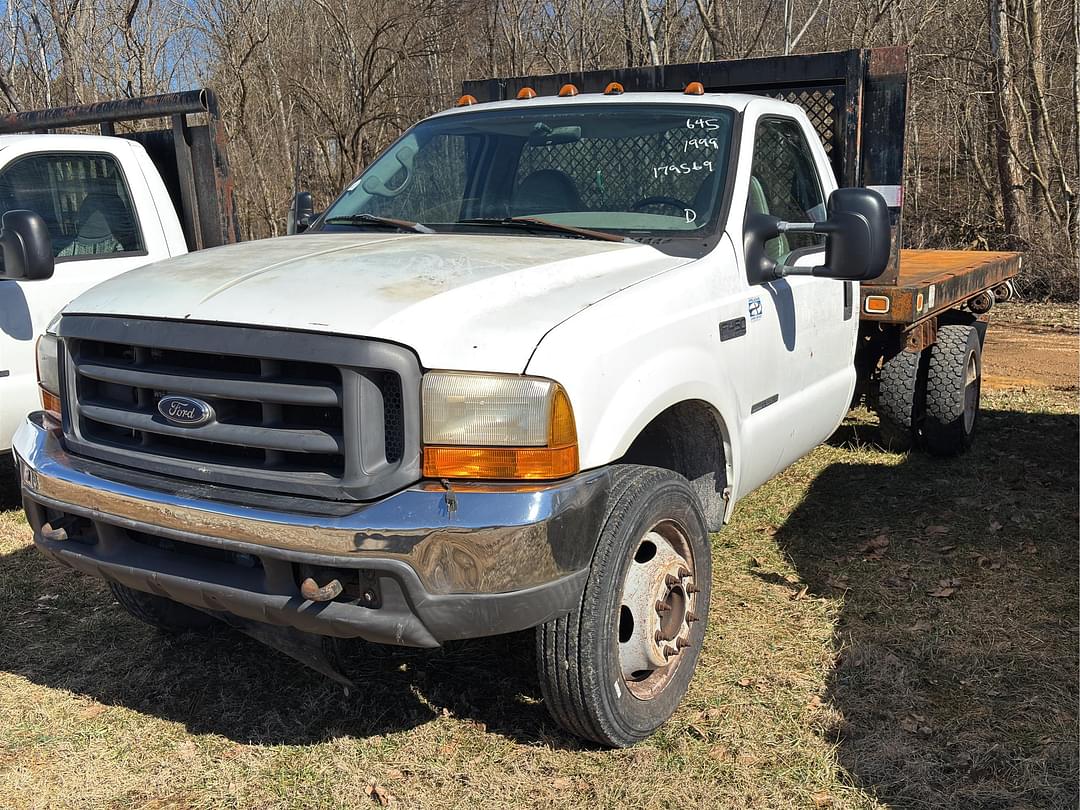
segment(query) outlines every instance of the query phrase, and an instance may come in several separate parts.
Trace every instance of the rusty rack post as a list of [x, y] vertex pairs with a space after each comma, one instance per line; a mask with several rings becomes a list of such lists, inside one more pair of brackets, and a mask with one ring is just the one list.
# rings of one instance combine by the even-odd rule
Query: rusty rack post
[[[42, 132], [97, 125], [102, 135], [117, 136], [115, 124], [124, 121], [169, 118], [170, 127], [123, 133], [118, 136], [138, 142], [144, 147], [161, 174], [180, 219], [189, 248], [193, 250], [239, 241], [239, 230], [224, 133], [215, 92], [207, 88], [197, 90], [0, 115], [0, 134]], [[205, 123], [192, 125], [188, 115], [205, 116]]]

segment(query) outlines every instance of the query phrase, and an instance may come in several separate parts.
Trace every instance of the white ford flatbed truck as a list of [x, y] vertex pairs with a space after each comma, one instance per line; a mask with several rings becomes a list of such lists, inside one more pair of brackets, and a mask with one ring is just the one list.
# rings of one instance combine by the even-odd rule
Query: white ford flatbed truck
[[[226, 188], [228, 169], [223, 146], [205, 133], [218, 126], [216, 103], [211, 91], [202, 90], [0, 116], [0, 214], [31, 209], [48, 227], [55, 268], [47, 280], [0, 276], [0, 454], [8, 456], [14, 431], [40, 403], [35, 366], [35, 342], [66, 303], [97, 284], [135, 268], [199, 248], [236, 241], [236, 225], [218, 219], [220, 204], [231, 206], [231, 192]], [[103, 133], [114, 133], [116, 122], [152, 119], [171, 116], [176, 122], [177, 130], [143, 130], [123, 136], [43, 132], [67, 127], [98, 125]], [[205, 115], [209, 123], [188, 125], [188, 115]], [[214, 187], [200, 201], [196, 184]]]
[[[551, 715], [567, 731], [610, 746], [643, 740], [669, 718], [689, 686], [705, 633], [711, 585], [709, 533], [720, 529], [739, 499], [828, 438], [857, 396], [859, 346], [874, 344], [858, 316], [859, 281], [878, 278], [896, 259], [889, 232], [898, 222], [881, 194], [862, 188], [839, 189], [823, 140], [801, 106], [761, 96], [703, 91], [628, 92], [611, 83], [602, 92], [521, 93], [521, 98], [480, 104], [466, 94], [458, 107], [422, 121], [397, 140], [323, 213], [315, 217], [298, 194], [292, 227], [303, 235], [210, 249], [140, 269], [96, 287], [68, 305], [38, 346], [44, 409], [30, 416], [15, 436], [15, 455], [35, 544], [53, 560], [108, 581], [117, 599], [137, 617], [170, 631], [225, 621], [342, 680], [322, 640], [350, 638], [418, 647], [535, 628], [539, 683]], [[910, 377], [875, 381], [894, 401], [931, 389], [908, 410], [910, 437], [945, 455], [969, 443], [978, 403], [980, 335], [974, 311], [930, 309], [897, 331], [899, 348], [875, 364], [879, 371], [901, 351], [921, 359]], [[22, 240], [7, 266], [47, 264], [29, 223], [4, 222]], [[915, 346], [927, 328], [938, 337], [928, 346]]]

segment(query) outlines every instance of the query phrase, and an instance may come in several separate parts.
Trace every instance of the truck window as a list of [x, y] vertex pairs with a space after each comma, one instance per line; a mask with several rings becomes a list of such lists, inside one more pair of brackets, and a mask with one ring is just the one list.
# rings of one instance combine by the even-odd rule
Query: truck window
[[40, 153], [19, 158], [0, 172], [0, 210], [27, 209], [39, 214], [48, 225], [55, 256], [59, 261], [101, 257], [105, 255], [146, 252], [125, 180], [115, 158], [106, 154], [66, 153]]
[[467, 139], [475, 141], [475, 136], [437, 134], [418, 148], [406, 145], [396, 150], [392, 174], [385, 180], [374, 175], [372, 180], [365, 179], [368, 191], [375, 191], [365, 212], [381, 216], [439, 222], [457, 220], [460, 215], [465, 191], [467, 158]]
[[[823, 221], [826, 217], [825, 203], [818, 175], [809, 146], [798, 123], [790, 119], [768, 117], [761, 119], [757, 125], [747, 206], [757, 213], [769, 214], [790, 222], [810, 222]], [[791, 233], [782, 235], [766, 242], [766, 251], [771, 258], [780, 262], [796, 250], [823, 246], [825, 236], [808, 233]]]

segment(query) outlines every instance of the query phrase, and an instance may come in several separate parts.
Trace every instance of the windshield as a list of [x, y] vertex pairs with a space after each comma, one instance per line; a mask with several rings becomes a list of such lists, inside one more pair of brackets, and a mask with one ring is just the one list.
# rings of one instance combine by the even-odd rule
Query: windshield
[[[659, 244], [693, 239], [698, 244], [715, 229], [725, 190], [734, 112], [726, 108], [706, 108], [699, 105], [600, 104], [540, 107], [447, 115], [419, 123], [384, 152], [323, 214], [321, 228], [328, 231], [373, 224], [358, 214], [418, 223], [434, 229], [473, 232], [508, 225], [507, 219], [524, 217], [575, 228], [609, 232]], [[536, 231], [512, 228], [505, 231], [535, 235]]]

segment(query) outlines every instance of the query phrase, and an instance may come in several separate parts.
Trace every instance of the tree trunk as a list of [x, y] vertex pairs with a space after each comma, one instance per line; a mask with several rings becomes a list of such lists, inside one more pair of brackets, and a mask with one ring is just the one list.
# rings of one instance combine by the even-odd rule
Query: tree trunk
[[1026, 243], [1030, 236], [1024, 180], [1014, 155], [1017, 143], [1013, 72], [1008, 28], [1009, 18], [1006, 0], [988, 0], [990, 44], [992, 100], [991, 107], [992, 127], [1005, 230], [1009, 240], [1018, 247]]

